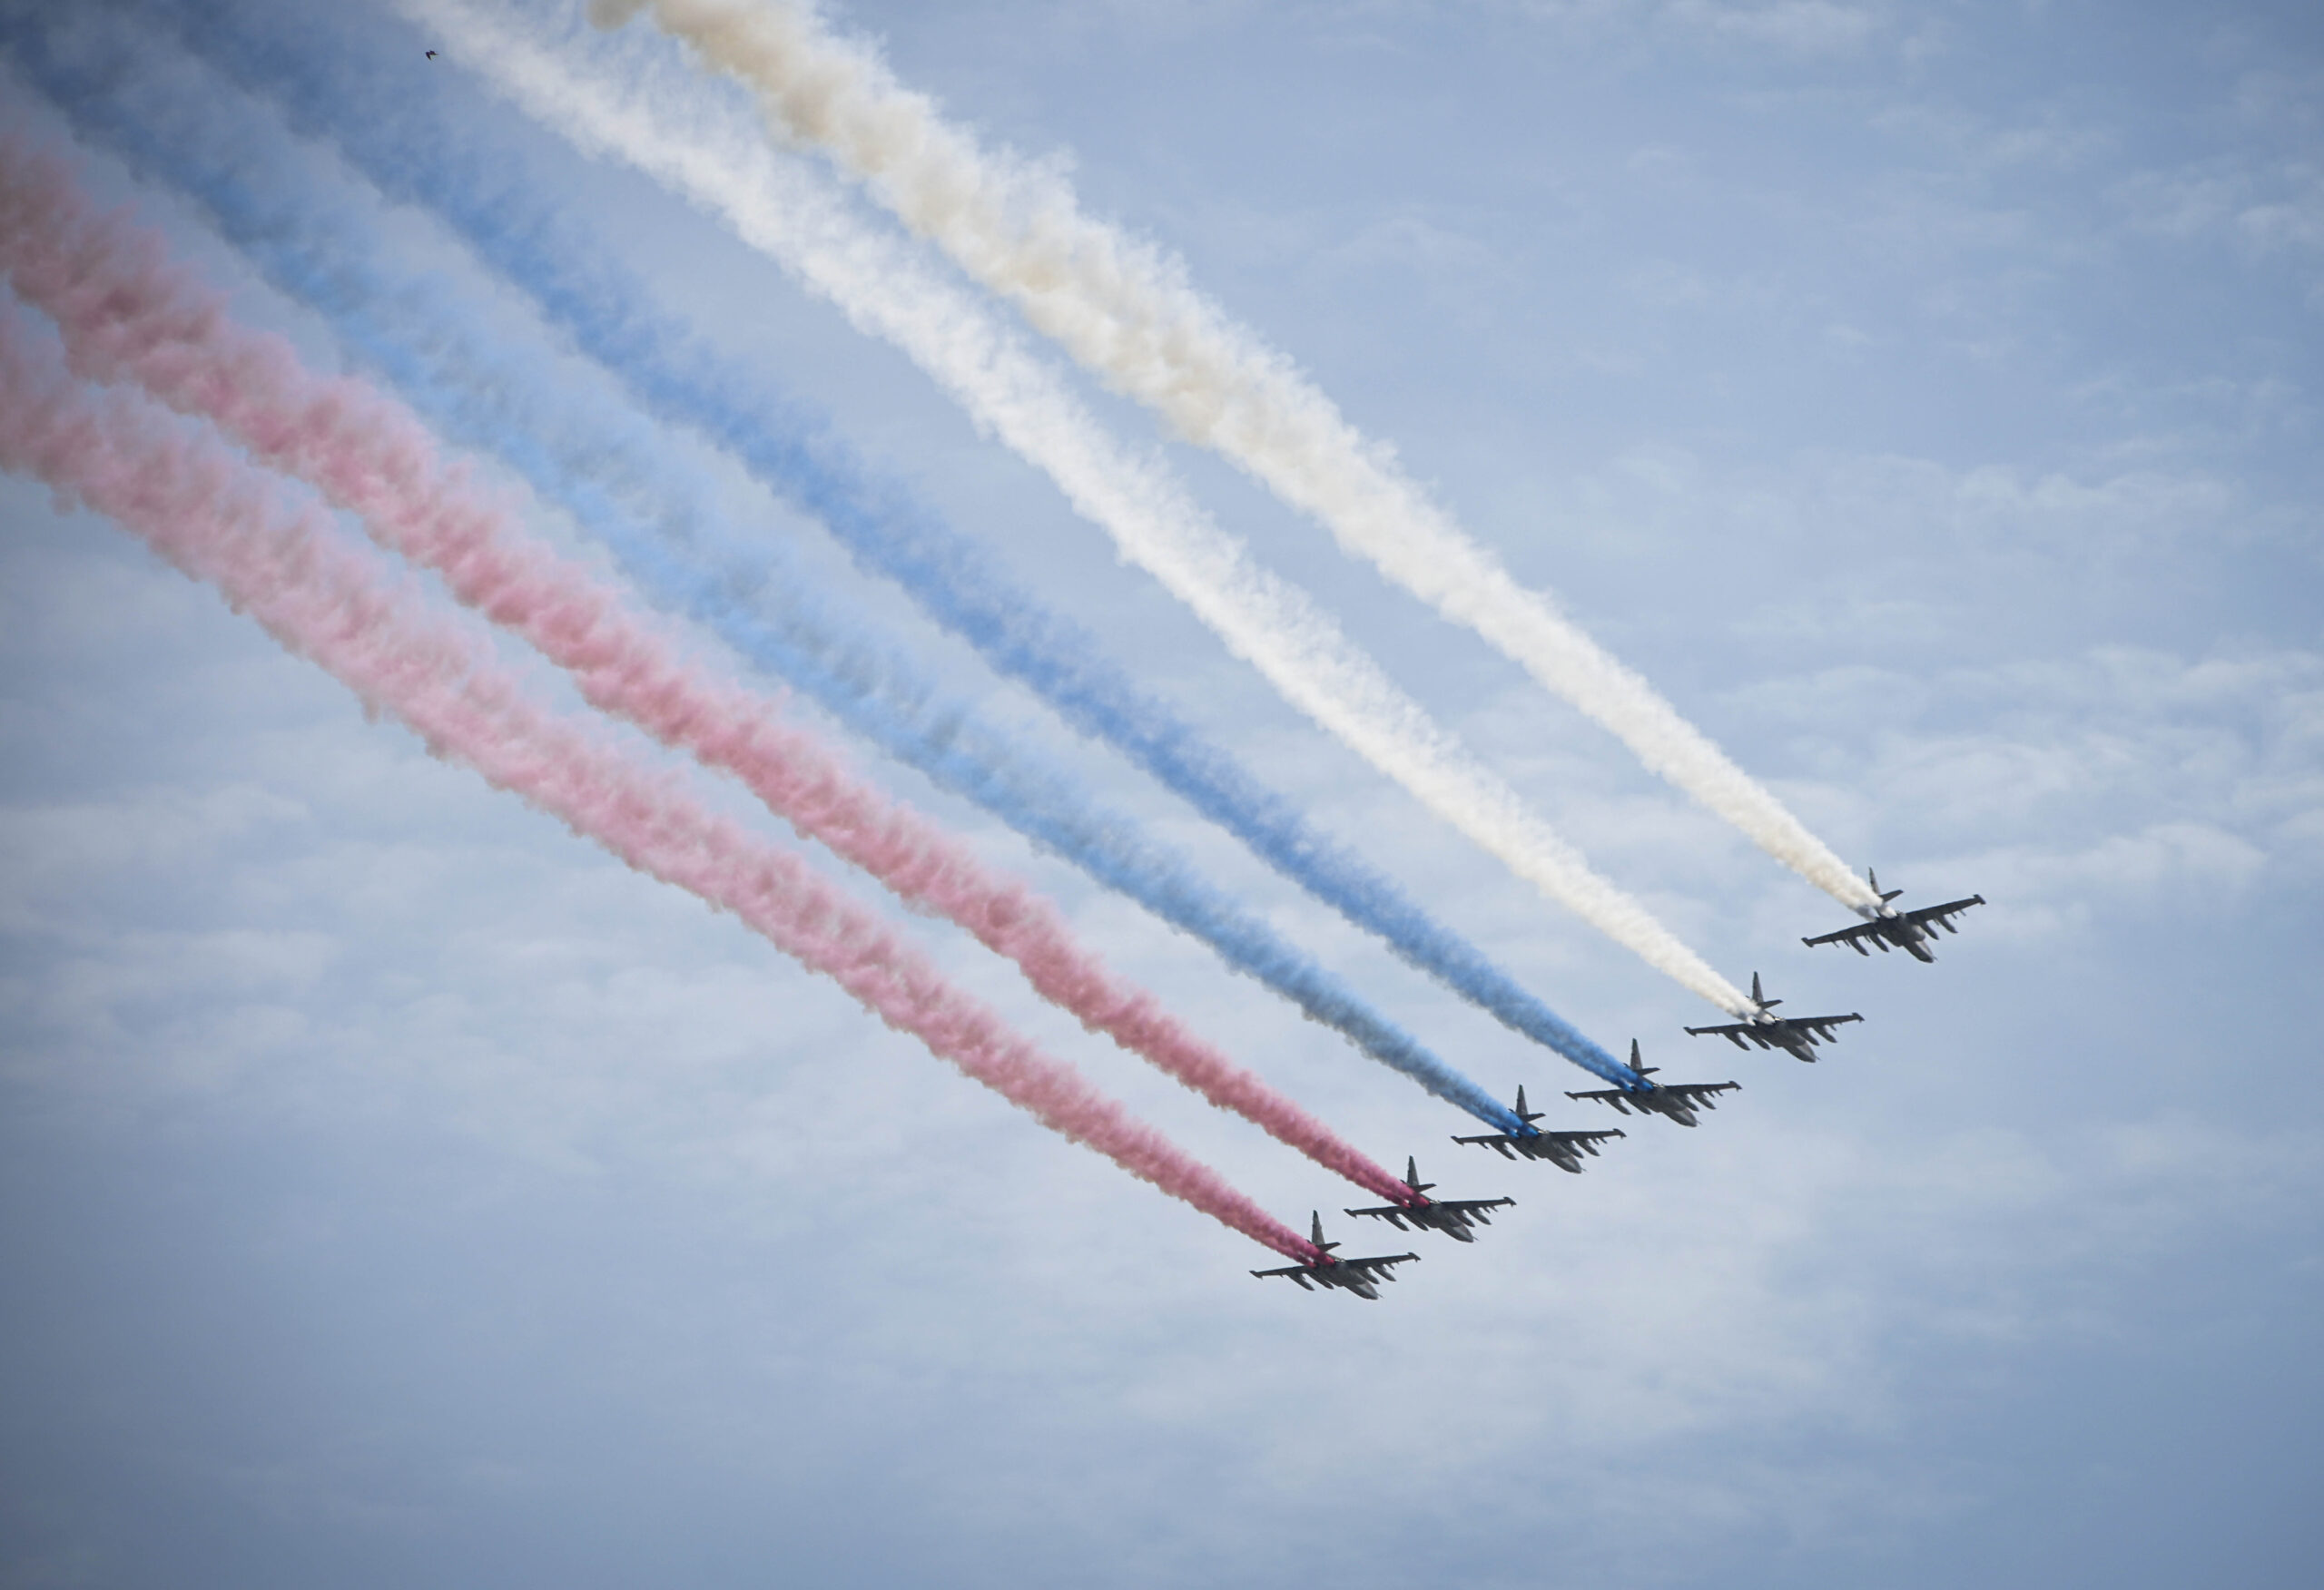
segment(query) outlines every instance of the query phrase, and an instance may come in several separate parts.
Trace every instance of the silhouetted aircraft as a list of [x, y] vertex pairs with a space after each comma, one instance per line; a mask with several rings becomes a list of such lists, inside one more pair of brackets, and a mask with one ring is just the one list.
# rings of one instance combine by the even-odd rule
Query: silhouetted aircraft
[[1378, 1300], [1377, 1282], [1394, 1280], [1393, 1267], [1404, 1261], [1419, 1261], [1417, 1253], [1343, 1260], [1332, 1258], [1330, 1253], [1341, 1244], [1324, 1242], [1318, 1212], [1313, 1214], [1313, 1243], [1319, 1251], [1316, 1260], [1293, 1266], [1251, 1271], [1255, 1277], [1286, 1276], [1305, 1289], [1345, 1289], [1366, 1300]]
[[1541, 1113], [1528, 1111], [1523, 1087], [1519, 1087], [1514, 1112], [1524, 1127], [1518, 1133], [1452, 1137], [1455, 1143], [1481, 1145], [1496, 1150], [1506, 1159], [1524, 1158], [1547, 1161], [1570, 1173], [1581, 1173], [1582, 1153], [1599, 1155], [1595, 1143], [1625, 1135], [1620, 1129], [1595, 1132], [1586, 1131], [1542, 1132], [1530, 1124], [1541, 1117]]
[[[1738, 1089], [1739, 1085], [1731, 1081], [1718, 1084], [1677, 1085], [1651, 1085], [1642, 1091], [1621, 1088], [1568, 1093], [1569, 1098], [1601, 1101], [1626, 1114], [1631, 1111], [1659, 1114], [1683, 1126], [1696, 1126], [1696, 1109], [1716, 1109], [1715, 1094]], [[1641, 1064], [1639, 1043], [1634, 1038], [1630, 1061], [1630, 1069], [1644, 1078], [1659, 1070]]]
[[1813, 1045], [1819, 1041], [1833, 1041], [1837, 1026], [1863, 1020], [1859, 1013], [1814, 1017], [1776, 1017], [1771, 1009], [1783, 1001], [1765, 997], [1758, 973], [1754, 973], [1752, 986], [1753, 1013], [1742, 1023], [1684, 1028], [1691, 1035], [1726, 1035], [1739, 1048], [1747, 1047], [1747, 1040], [1764, 1048], [1782, 1048], [1804, 1062], [1814, 1063]]
[[1436, 1201], [1422, 1196], [1436, 1184], [1418, 1182], [1415, 1158], [1410, 1156], [1404, 1183], [1415, 1198], [1414, 1203], [1344, 1211], [1351, 1216], [1382, 1217], [1401, 1231], [1409, 1220], [1413, 1228], [1440, 1231], [1463, 1242], [1472, 1242], [1472, 1225], [1490, 1225], [1490, 1210], [1513, 1206], [1513, 1200], [1506, 1197], [1492, 1200]]
[[1861, 955], [1869, 955], [1868, 944], [1886, 953], [1893, 947], [1902, 948], [1921, 961], [1933, 963], [1935, 935], [1930, 929], [1940, 928], [1952, 934], [1959, 932], [1950, 918], [1970, 908], [1986, 903], [1982, 894], [1907, 912], [1899, 912], [1889, 904], [1905, 891], [1879, 891], [1876, 872], [1867, 869], [1867, 878], [1881, 903], [1876, 908], [1859, 908], [1866, 920], [1861, 924], [1822, 936], [1802, 939], [1809, 947], [1837, 943], [1846, 943]]

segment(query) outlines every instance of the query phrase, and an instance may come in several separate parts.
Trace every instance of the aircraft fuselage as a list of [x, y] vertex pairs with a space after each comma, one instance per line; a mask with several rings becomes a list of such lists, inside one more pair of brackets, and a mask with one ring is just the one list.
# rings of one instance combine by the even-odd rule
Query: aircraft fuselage
[[1658, 1114], [1681, 1125], [1691, 1127], [1697, 1124], [1696, 1111], [1693, 1105], [1665, 1088], [1656, 1087], [1649, 1091], [1624, 1091], [1620, 1097], [1608, 1099], [1618, 1110]]
[[1816, 1059], [1813, 1050], [1814, 1038], [1781, 1017], [1762, 1016], [1754, 1020], [1766, 1045], [1783, 1049], [1800, 1060], [1813, 1064]]
[[1442, 1232], [1465, 1243], [1474, 1242], [1471, 1220], [1466, 1214], [1431, 1203], [1404, 1209], [1401, 1213], [1402, 1218], [1410, 1219], [1419, 1227]]
[[1876, 914], [1868, 914], [1867, 918], [1881, 941], [1904, 949], [1923, 963], [1934, 964], [1934, 935], [1919, 925], [1910, 920], [1894, 908], [1884, 904]]
[[1331, 1289], [1349, 1290], [1360, 1296], [1377, 1300], [1377, 1294], [1368, 1281], [1358, 1272], [1351, 1276], [1339, 1273], [1344, 1268], [1336, 1260], [1283, 1272], [1303, 1290]]
[[1468, 1217], [1462, 1212], [1424, 1200], [1419, 1202], [1395, 1205], [1375, 1210], [1348, 1210], [1350, 1215], [1368, 1215], [1384, 1220], [1399, 1231], [1432, 1230], [1446, 1232], [1463, 1242], [1474, 1241], [1468, 1232]]
[[1529, 1159], [1549, 1163], [1569, 1173], [1581, 1174], [1583, 1169], [1579, 1154], [1569, 1145], [1546, 1137], [1515, 1139], [1512, 1144], [1520, 1154]]
[[1593, 1138], [1607, 1134], [1567, 1134], [1531, 1132], [1473, 1137], [1456, 1137], [1455, 1142], [1486, 1146], [1512, 1162], [1518, 1158], [1548, 1163], [1569, 1173], [1581, 1174], [1583, 1169], [1582, 1154], [1599, 1154]]

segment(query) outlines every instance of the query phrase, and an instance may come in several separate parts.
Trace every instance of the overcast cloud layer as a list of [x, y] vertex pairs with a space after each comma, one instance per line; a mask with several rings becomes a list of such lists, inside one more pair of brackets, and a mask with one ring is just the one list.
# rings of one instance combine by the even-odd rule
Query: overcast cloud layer
[[[1682, 995], [1527, 888], [1294, 713], [913, 370], [637, 177], [576, 157], [480, 91], [462, 100], [479, 137], [509, 141], [666, 304], [832, 410], [1017, 573], [1609, 1047], [1744, 1090], [1697, 1131], [1620, 1122], [1630, 1134], [1581, 1178], [1453, 1147], [1465, 1121], [1056, 863], [867, 751], [861, 770], [1037, 881], [1205, 1033], [1384, 1162], [1518, 1202], [1472, 1249], [1429, 1236], [1378, 1305], [1249, 1281], [1260, 1251], [1041, 1132], [733, 924], [437, 761], [109, 525], [0, 479], [0, 1585], [2305, 1585], [2323, 1548], [2324, 1084], [2312, 1001], [2324, 884], [2324, 37], [2303, 6], [870, 3], [833, 11], [955, 115], [1031, 156], [1065, 153], [1091, 210], [1187, 258], [1195, 281], [1303, 368], [1526, 580], [1649, 680], [1846, 855], [1925, 902], [1990, 899], [1927, 967], [1797, 944], [1845, 918], [1514, 669], [1226, 467], [1084, 392], [1333, 611], [1593, 859], [1738, 981], [1757, 969], [1792, 1010], [1866, 1017], [1813, 1067], [1686, 1038]], [[1505, 1098], [1581, 1075], [1443, 993], [1287, 886], [1124, 765], [1077, 743], [726, 462], [673, 443], [741, 511]], [[1244, 1124], [1210, 1111], [1049, 1010], [949, 927], [901, 916], [951, 973], [1227, 1172], [1281, 1217], [1344, 1191]], [[138, 198], [242, 313], [338, 359], [325, 332], [116, 166], [89, 167], [100, 191]], [[400, 221], [411, 255], [552, 343], [420, 215]], [[345, 23], [388, 73], [457, 72], [380, 9]]]

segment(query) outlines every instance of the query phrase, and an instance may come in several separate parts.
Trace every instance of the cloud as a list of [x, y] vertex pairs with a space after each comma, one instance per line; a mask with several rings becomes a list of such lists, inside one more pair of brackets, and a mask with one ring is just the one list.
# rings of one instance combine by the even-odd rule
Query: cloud
[[235, 847], [310, 820], [307, 805], [274, 788], [237, 781], [208, 789], [147, 789], [122, 800], [64, 804], [30, 804], [0, 809], [0, 927], [20, 932], [53, 919], [55, 891], [65, 878], [85, 882], [94, 874], [118, 880], [145, 869], [217, 863]]
[[1861, 47], [1885, 27], [1885, 19], [1871, 8], [1837, 4], [1829, 0], [1776, 0], [1770, 4], [1734, 4], [1710, 0], [1672, 0], [1658, 9], [1658, 20], [1670, 32], [1718, 41], [1735, 41], [1765, 45], [1799, 55], [1843, 54]]
[[[1462, 1128], [1135, 912], [1068, 889], [1076, 916], [1208, 1032], [1400, 1164], [1404, 1152], [1453, 1195], [1515, 1195], [1474, 1248], [1394, 1238], [1425, 1253], [1376, 1306], [1247, 1280], [1261, 1260], [1086, 1155], [1053, 1143], [711, 915], [607, 862], [381, 729], [89, 523], [10, 495], [1, 650], [11, 1393], [55, 1517], [116, 1516], [157, 1541], [117, 1576], [243, 1583], [187, 1564], [183, 1537], [290, 1551], [345, 1580], [565, 1549], [580, 1586], [687, 1566], [704, 1581], [1818, 1585], [2040, 1579], [2048, 1562], [2135, 1585], [2147, 1526], [2239, 1575], [2234, 1550], [2296, 1528], [2319, 1163], [2303, 958], [2324, 864], [2324, 655], [2299, 604], [2311, 496], [2298, 371], [2246, 368], [2280, 299], [2250, 290], [2250, 262], [2310, 258], [2287, 163], [2189, 161], [2190, 247], [2109, 207], [2125, 172], [2045, 95], [2116, 70], [2107, 46], [1988, 70], [2023, 29], [1949, 15], [1931, 120], [1849, 137], [1900, 95], [1884, 75], [1901, 15], [1841, 7], [1597, 5], [1525, 120], [1467, 108], [1502, 46], [1440, 9], [1372, 6], [1390, 77], [1339, 77], [1297, 28], [1246, 42], [1282, 75], [1264, 114], [1187, 100], [1203, 136], [1036, 132], [1103, 149], [1112, 192], [1185, 195], [1167, 225], [1216, 226], [1236, 204], [1290, 226], [1315, 169], [1251, 160], [1277, 123], [1364, 112], [1415, 141], [1413, 170], [1512, 182], [1490, 201], [1524, 211], [1537, 149], [1572, 134], [1557, 175], [1557, 300], [1627, 363], [1619, 382], [1583, 364], [1509, 379], [1551, 258], [1479, 211], [1412, 210], [1396, 172], [1335, 200], [1325, 231], [1358, 239], [1352, 296], [1283, 299], [1285, 346], [1375, 342], [1383, 361], [1424, 351], [1472, 387], [1457, 402], [1362, 382], [1417, 456], [1463, 459], [1444, 489], [1521, 506], [1490, 527], [1883, 881], [1992, 901], [1937, 967], [1800, 949], [1840, 924], [1584, 724], [1344, 579], [1350, 617], [1691, 937], [1793, 1006], [1867, 1016], [1824, 1065], [1735, 1053], [1679, 1035], [1681, 1010], [1444, 830], [1282, 718], [1238, 668], [1177, 623], [1139, 627], [1147, 596], [1102, 556], [1057, 561], [1128, 619], [1108, 638], [1496, 953], [1607, 1029], [1745, 1089], [1697, 1132], [1603, 1115], [1631, 1134], [1582, 1177], [1508, 1165], [1443, 1135]], [[1239, 1177], [1284, 1213], [1364, 1240], [1297, 1162], [1044, 1016], [1002, 967], [919, 922], [949, 967]], [[1556, 1068], [1334, 927], [1166, 799], [1116, 777], [1137, 808], [1182, 828], [1256, 902], [1569, 1126]], [[1120, 111], [1102, 28], [1030, 52], [971, 8], [885, 20], [970, 100], [994, 85], [1042, 115]], [[1658, 349], [1656, 324], [1616, 289], [1659, 265], [1711, 294]], [[868, 427], [933, 405], [837, 348], [802, 378], [859, 382]], [[1979, 368], [1930, 355], [1924, 290], [2015, 351]], [[1032, 525], [1062, 510], [978, 476], [971, 502], [1049, 574]], [[696, 232], [632, 195], [612, 240], [668, 241], [675, 302]], [[1438, 338], [1399, 315], [1410, 269], [1476, 299]], [[1865, 342], [1846, 382], [1817, 387], [1818, 327], [1849, 324]], [[1622, 153], [1651, 142], [1681, 152], [1647, 199]], [[1886, 195], [1912, 212], [1868, 249], [1852, 223]], [[1779, 229], [1739, 234], [1735, 182]]]
[[2176, 822], [2153, 825], [2133, 833], [2111, 835], [2080, 850], [2004, 847], [1945, 859], [1941, 866], [1950, 874], [1976, 878], [1995, 902], [1988, 920], [1994, 934], [2021, 943], [2062, 933], [2083, 935], [2097, 918], [2125, 900], [2154, 907], [2194, 904], [2215, 913], [2235, 905], [2270, 863], [2268, 854], [2247, 840], [2206, 824]]
[[2133, 173], [2116, 182], [2110, 197], [2129, 231], [2185, 241], [2214, 240], [2240, 245], [2248, 259], [2286, 256], [2297, 260], [2310, 260], [2324, 250], [2324, 169], [2306, 161], [2287, 161], [2238, 152]]
[[[2293, 650], [2185, 658], [2145, 648], [2102, 646], [2063, 657], [1910, 675], [1861, 666], [1761, 682], [1736, 693], [1756, 713], [1863, 741], [1872, 754], [1847, 766], [1847, 785], [1825, 798], [1847, 809], [1846, 822], [1913, 836], [1911, 850], [1943, 854], [1945, 873], [2000, 879], [1984, 892], [2047, 911], [2047, 903], [2099, 897], [2160, 904], [2232, 901], [2272, 864], [2291, 864], [2301, 876], [2321, 858], [2313, 842], [2324, 792], [2324, 654]], [[2023, 931], [2064, 918], [2020, 918]]]

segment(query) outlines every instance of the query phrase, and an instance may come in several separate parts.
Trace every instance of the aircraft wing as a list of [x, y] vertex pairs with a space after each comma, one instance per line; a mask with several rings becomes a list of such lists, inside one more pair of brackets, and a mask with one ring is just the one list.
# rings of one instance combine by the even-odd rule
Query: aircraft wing
[[1725, 1035], [1740, 1049], [1754, 1042], [1763, 1048], [1785, 1047], [1778, 1035], [1779, 1029], [1788, 1029], [1810, 1035], [1810, 1040], [1832, 1041], [1836, 1026], [1863, 1020], [1860, 1013], [1823, 1016], [1784, 1017], [1774, 1024], [1742, 1023], [1684, 1028], [1691, 1035]]
[[1617, 1088], [1566, 1093], [1569, 1098], [1578, 1100], [1600, 1100], [1610, 1103], [1624, 1114], [1631, 1113], [1630, 1104], [1626, 1102], [1638, 1096], [1627, 1090]]
[[1514, 1200], [1507, 1196], [1490, 1200], [1434, 1201], [1435, 1207], [1464, 1214], [1473, 1214], [1483, 1220], [1486, 1212], [1495, 1209], [1514, 1206]]
[[1336, 1261], [1341, 1266], [1369, 1277], [1393, 1280], [1391, 1272], [1395, 1265], [1408, 1261], [1417, 1261], [1420, 1256], [1413, 1252], [1402, 1255], [1377, 1256]]
[[1714, 1095], [1728, 1091], [1739, 1090], [1739, 1084], [1730, 1081], [1718, 1084], [1695, 1085], [1662, 1085], [1662, 1090], [1670, 1094], [1688, 1104], [1699, 1104], [1705, 1108], [1715, 1109]]
[[1455, 1136], [1452, 1139], [1457, 1143], [1483, 1145], [1496, 1150], [1506, 1159], [1514, 1159], [1511, 1145], [1524, 1140], [1508, 1133], [1469, 1136]]
[[1916, 926], [1926, 924], [1943, 928], [1949, 932], [1958, 933], [1950, 918], [1970, 908], [1986, 903], [1981, 895], [1932, 907], [1925, 908], [1904, 914], [1905, 919]]
[[1256, 1270], [1250, 1272], [1256, 1278], [1268, 1278], [1280, 1276], [1291, 1278], [1305, 1290], [1315, 1290], [1308, 1280], [1314, 1267], [1304, 1265], [1294, 1265], [1265, 1270]]
[[1846, 944], [1855, 948], [1861, 955], [1868, 955], [1867, 941], [1886, 950], [1887, 943], [1880, 922], [1868, 921], [1821, 936], [1803, 938], [1803, 944], [1811, 947], [1831, 944]]

